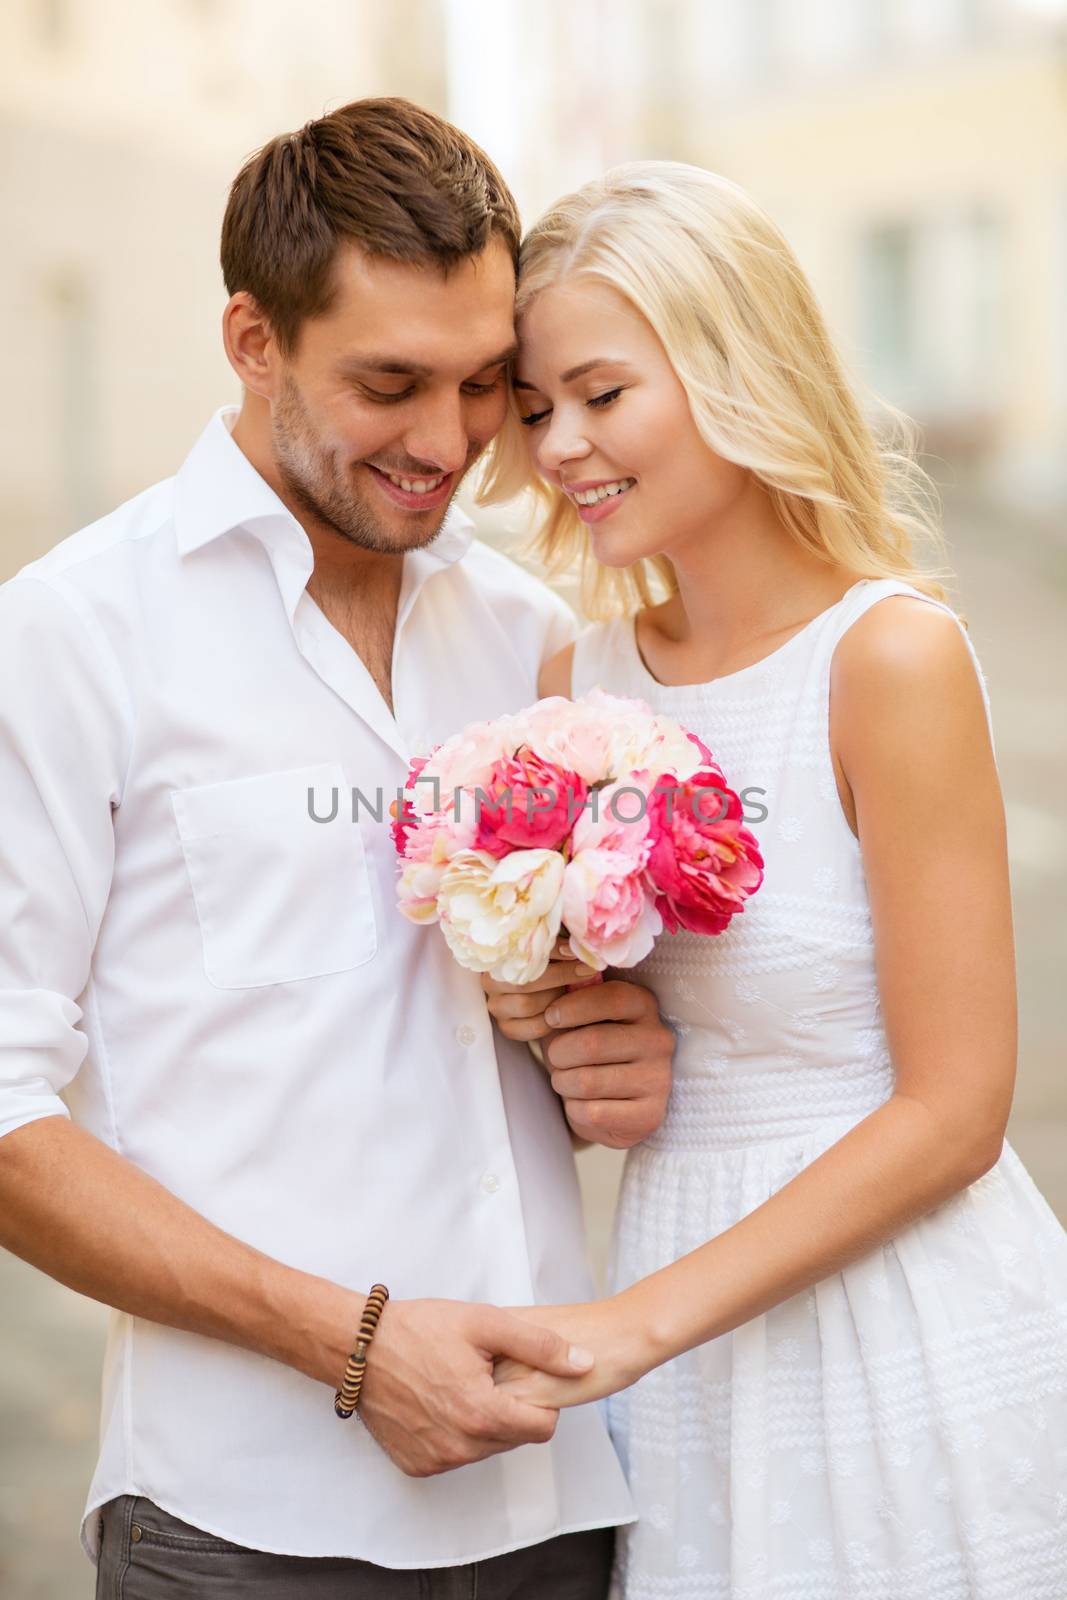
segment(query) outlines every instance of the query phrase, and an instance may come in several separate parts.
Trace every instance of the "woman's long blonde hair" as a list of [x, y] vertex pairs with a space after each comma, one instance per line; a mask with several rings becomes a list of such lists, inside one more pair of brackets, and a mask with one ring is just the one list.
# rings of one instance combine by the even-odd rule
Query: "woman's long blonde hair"
[[[862, 578], [901, 578], [938, 600], [945, 597], [944, 555], [934, 489], [914, 459], [910, 431], [901, 415], [883, 407], [895, 433], [891, 443], [879, 444], [842, 369], [809, 283], [780, 231], [739, 187], [718, 175], [675, 161], [642, 161], [619, 166], [555, 204], [527, 234], [521, 249], [518, 312], [547, 286], [579, 276], [605, 282], [621, 293], [650, 323], [686, 391], [698, 430], [718, 456], [751, 470], [768, 491], [784, 526], [805, 550]], [[491, 505], [533, 487], [546, 511], [536, 550], [550, 573], [581, 569], [583, 610], [592, 618], [640, 608], [677, 589], [672, 563], [662, 555], [620, 570], [597, 564], [570, 499], [534, 473], [513, 397], [507, 421], [490, 451], [477, 500]], [[920, 567], [916, 545], [928, 547]]]

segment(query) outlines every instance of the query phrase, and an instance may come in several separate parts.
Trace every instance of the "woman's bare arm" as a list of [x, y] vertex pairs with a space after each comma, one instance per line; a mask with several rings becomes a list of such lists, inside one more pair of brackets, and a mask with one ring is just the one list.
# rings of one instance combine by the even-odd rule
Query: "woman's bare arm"
[[552, 1322], [597, 1352], [596, 1375], [569, 1388], [515, 1374], [519, 1393], [560, 1404], [592, 1398], [611, 1374], [619, 1388], [660, 1362], [742, 1324], [873, 1250], [984, 1174], [999, 1157], [1011, 1100], [1016, 1062], [1016, 1013], [1012, 922], [1003, 807], [979, 685], [966, 643], [952, 618], [916, 599], [895, 596], [873, 608], [847, 633], [835, 655], [832, 683], [832, 738], [854, 798], [872, 916], [879, 991], [896, 1084], [890, 1099], [749, 1216], [713, 1240], [611, 1300], [590, 1306], [558, 1308]]

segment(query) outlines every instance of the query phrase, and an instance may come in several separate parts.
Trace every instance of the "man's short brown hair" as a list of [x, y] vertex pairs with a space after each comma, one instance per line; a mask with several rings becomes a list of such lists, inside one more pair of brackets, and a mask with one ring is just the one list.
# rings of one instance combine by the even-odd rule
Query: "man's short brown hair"
[[495, 234], [504, 241], [517, 264], [521, 228], [516, 203], [495, 165], [469, 137], [439, 117], [401, 98], [359, 100], [311, 122], [298, 132], [278, 136], [247, 160], [231, 187], [221, 232], [221, 263], [227, 292], [249, 291], [269, 321], [283, 351], [294, 348], [304, 319], [328, 311], [334, 294], [333, 263], [340, 244], [351, 240], [370, 254], [403, 262], [434, 264], [445, 272], [464, 259], [481, 252]]

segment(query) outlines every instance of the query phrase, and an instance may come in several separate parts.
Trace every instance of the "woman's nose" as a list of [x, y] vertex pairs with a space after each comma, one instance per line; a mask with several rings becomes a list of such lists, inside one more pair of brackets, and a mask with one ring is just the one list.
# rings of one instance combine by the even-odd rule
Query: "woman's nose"
[[590, 454], [590, 445], [581, 430], [571, 421], [557, 413], [551, 419], [538, 444], [538, 462], [545, 471], [558, 472], [567, 462], [582, 459]]

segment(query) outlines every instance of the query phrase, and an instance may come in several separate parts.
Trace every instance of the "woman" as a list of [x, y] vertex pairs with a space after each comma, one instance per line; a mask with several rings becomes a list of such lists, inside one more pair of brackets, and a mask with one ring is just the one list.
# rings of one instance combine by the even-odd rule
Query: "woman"
[[[618, 609], [547, 666], [541, 692], [578, 695], [597, 684], [674, 716], [708, 743], [734, 790], [763, 789], [766, 820], [752, 820], [766, 864], [764, 885], [720, 937], [665, 936], [633, 976], [653, 988], [677, 1038], [674, 1093], [662, 1131], [628, 1157], [617, 1222], [611, 1298], [551, 1312], [552, 1321], [598, 1356], [590, 1377], [561, 1382], [509, 1366], [497, 1375], [527, 1399], [564, 1406], [611, 1394], [612, 1428], [638, 1503], [639, 1523], [623, 1538], [619, 1588], [631, 1600], [709, 1597], [1002, 1600], [1063, 1594], [1067, 1514], [1067, 1239], [1004, 1138], [1014, 1076], [1016, 1023], [1006, 835], [981, 672], [965, 630], [913, 550], [934, 535], [907, 459], [880, 451], [846, 381], [805, 278], [777, 229], [733, 184], [683, 164], [643, 162], [616, 170], [555, 206], [527, 237], [522, 256], [514, 417], [496, 449], [485, 497], [509, 495], [536, 473], [549, 506], [542, 546], [551, 566], [583, 554], [591, 604]], [[512, 1038], [548, 1038], [570, 968], [558, 964], [539, 989], [488, 987], [493, 1015]]]

